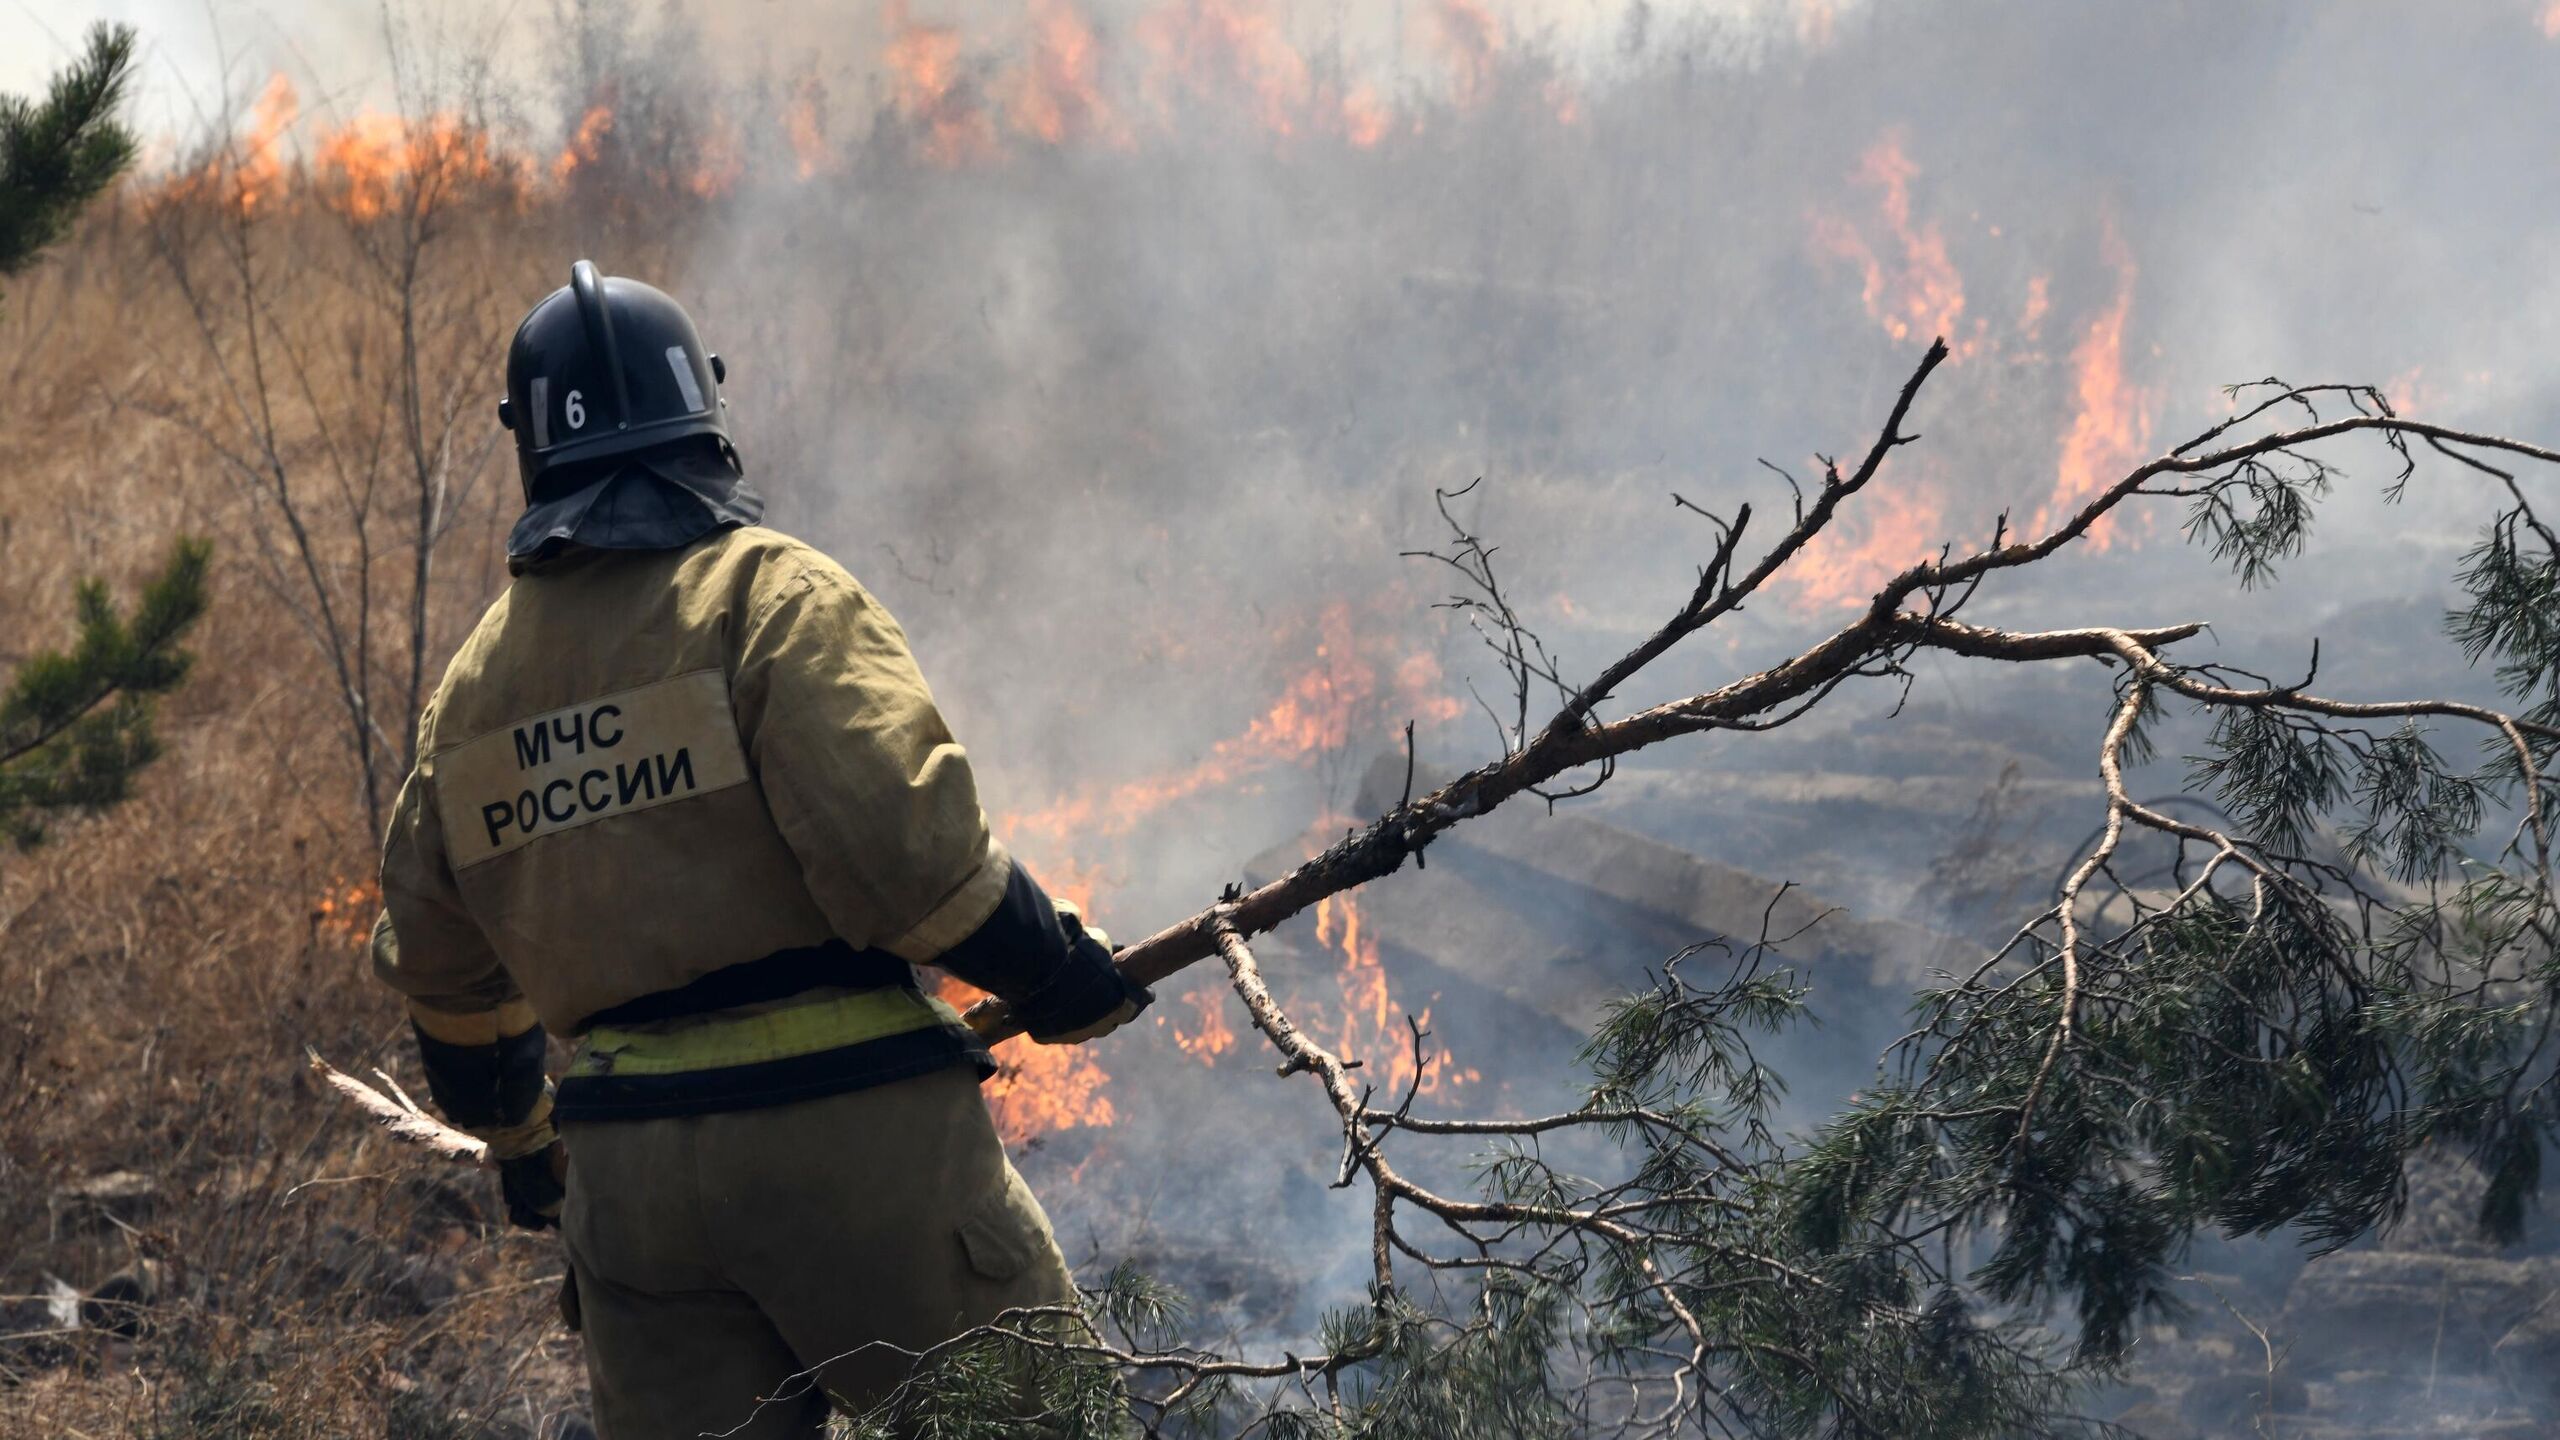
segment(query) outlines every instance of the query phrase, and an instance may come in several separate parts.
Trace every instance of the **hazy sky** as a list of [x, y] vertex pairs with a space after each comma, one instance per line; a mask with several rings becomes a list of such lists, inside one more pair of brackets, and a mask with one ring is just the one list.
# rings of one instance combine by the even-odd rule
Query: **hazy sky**
[[[141, 33], [148, 53], [136, 113], [148, 130], [185, 131], [209, 107], [226, 68], [236, 85], [250, 86], [277, 68], [322, 85], [343, 104], [380, 103], [382, 7], [367, 0], [81, 0], [59, 5], [0, 0], [0, 90], [26, 94], [77, 47], [81, 32], [99, 20], [131, 22]], [[685, 6], [722, 36], [730, 53], [751, 56], [780, 39], [795, 52], [843, 50], [838, 60], [859, 62], [882, 35], [880, 0], [739, 0], [735, 4]], [[1560, 51], [1596, 60], [1606, 55], [1629, 10], [1625, 0], [1485, 0], [1507, 33], [1544, 36]], [[1274, 6], [1299, 34], [1331, 36], [1348, 48], [1369, 50], [1378, 66], [1392, 65], [1410, 0], [1279, 0]], [[498, 3], [494, 0], [414, 0], [399, 7], [403, 14], [466, 31], [493, 30], [511, 54], [528, 58], [538, 51], [553, 3]], [[908, 7], [916, 21], [979, 27], [1018, 15], [1024, 7], [1008, 0], [917, 0]], [[1702, 13], [1767, 15], [1793, 25], [1804, 0], [1652, 0], [1646, 8], [1662, 19]], [[1128, 0], [1101, 0], [1087, 8], [1106, 16], [1135, 8]], [[652, 15], [663, 6], [643, 0], [601, 6]], [[1817, 6], [1824, 13], [1858, 8], [1863, 0]]]

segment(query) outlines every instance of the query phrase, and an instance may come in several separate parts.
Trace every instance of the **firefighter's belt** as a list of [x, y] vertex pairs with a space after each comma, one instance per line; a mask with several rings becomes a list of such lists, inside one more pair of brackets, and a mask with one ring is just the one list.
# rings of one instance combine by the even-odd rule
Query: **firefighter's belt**
[[763, 1005], [644, 1026], [599, 1025], [585, 1035], [559, 1088], [555, 1113], [569, 1122], [708, 1112], [784, 1103], [898, 1080], [970, 1060], [992, 1073], [986, 1054], [951, 1006], [905, 985], [866, 989], [814, 991]]

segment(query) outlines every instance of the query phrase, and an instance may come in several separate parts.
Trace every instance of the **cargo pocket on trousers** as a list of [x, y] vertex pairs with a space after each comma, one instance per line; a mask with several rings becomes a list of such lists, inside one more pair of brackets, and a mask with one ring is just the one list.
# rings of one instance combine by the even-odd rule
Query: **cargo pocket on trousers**
[[1019, 1277], [1033, 1260], [1033, 1238], [1012, 1196], [1013, 1182], [982, 1199], [957, 1226], [957, 1232], [971, 1269], [983, 1278], [1000, 1283]]

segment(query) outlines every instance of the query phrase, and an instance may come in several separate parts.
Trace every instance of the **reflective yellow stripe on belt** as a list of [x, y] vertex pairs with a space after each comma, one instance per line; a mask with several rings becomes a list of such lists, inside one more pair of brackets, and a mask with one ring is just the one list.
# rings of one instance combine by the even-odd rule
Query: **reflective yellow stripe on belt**
[[902, 986], [827, 995], [749, 1013], [725, 1013], [641, 1029], [598, 1027], [584, 1037], [567, 1071], [570, 1078], [616, 1075], [664, 1075], [734, 1067], [817, 1053], [890, 1036], [963, 1022], [947, 1003]]

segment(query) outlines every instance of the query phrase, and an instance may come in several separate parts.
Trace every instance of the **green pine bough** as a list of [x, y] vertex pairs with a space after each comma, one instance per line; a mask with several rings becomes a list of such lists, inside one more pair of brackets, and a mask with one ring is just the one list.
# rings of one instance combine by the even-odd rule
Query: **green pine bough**
[[201, 539], [181, 537], [156, 575], [145, 584], [129, 616], [120, 612], [103, 581], [89, 578], [77, 586], [77, 635], [68, 649], [40, 652], [19, 666], [0, 695], [0, 832], [24, 847], [41, 841], [48, 816], [65, 811], [94, 811], [124, 799], [137, 772], [160, 753], [153, 725], [154, 700], [176, 687], [189, 671], [191, 658], [178, 642], [205, 611], [211, 546]]
[[[153, 701], [179, 684], [190, 664], [179, 638], [204, 613], [210, 548], [203, 540], [181, 537], [128, 616], [120, 614], [102, 580], [83, 580], [76, 592], [78, 633], [69, 650], [40, 652], [21, 665], [0, 694], [0, 833], [24, 847], [41, 841], [49, 815], [102, 808], [126, 797], [135, 774], [159, 752], [153, 729]], [[138, 150], [133, 136], [117, 119], [131, 82], [136, 36], [129, 26], [100, 24], [90, 31], [83, 54], [55, 77], [41, 101], [0, 95], [0, 276], [19, 273], [66, 232], [79, 212], [132, 164]]]
[[0, 95], [0, 277], [18, 273], [67, 232], [76, 215], [131, 165], [138, 151], [134, 135], [116, 119], [131, 82], [136, 36], [129, 26], [100, 24], [89, 32], [84, 54], [54, 78], [43, 100]]

